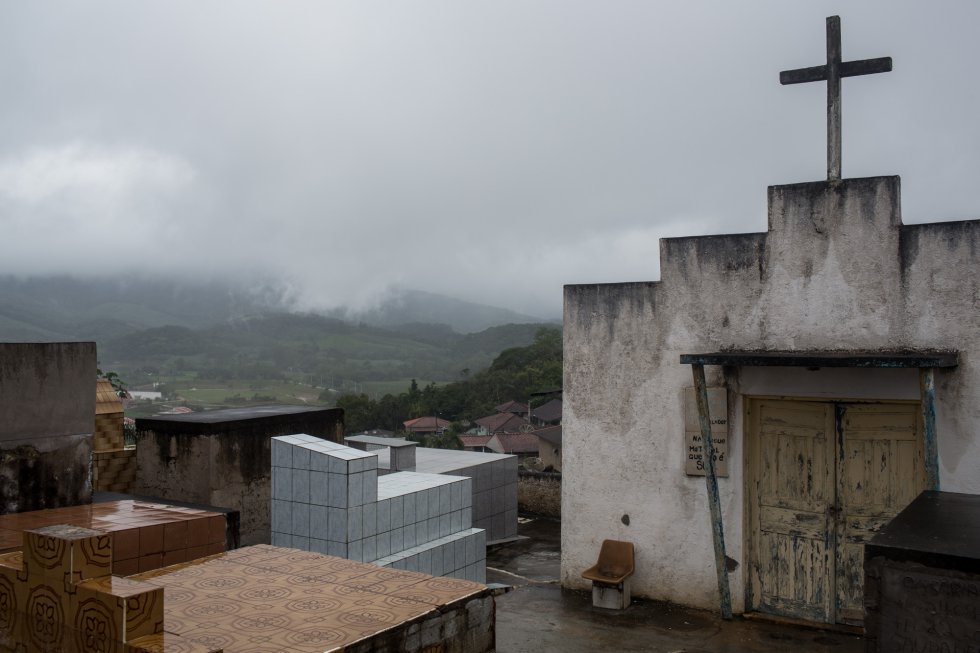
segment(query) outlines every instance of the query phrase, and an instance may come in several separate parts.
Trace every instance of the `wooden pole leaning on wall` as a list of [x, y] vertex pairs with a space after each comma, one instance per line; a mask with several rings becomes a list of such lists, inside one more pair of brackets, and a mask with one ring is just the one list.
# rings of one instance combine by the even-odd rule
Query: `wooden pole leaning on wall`
[[704, 450], [705, 477], [712, 529], [715, 559], [715, 565], [720, 598], [721, 618], [728, 620], [732, 618], [732, 610], [722, 516], [715, 465], [715, 450], [711, 430], [709, 408], [704, 370], [703, 364], [692, 364], [698, 415]]
[[938, 491], [940, 486], [938, 463], [938, 450], [936, 426], [936, 397], [934, 368], [924, 368], [919, 368], [921, 408], [923, 423], [924, 459], [928, 489]]

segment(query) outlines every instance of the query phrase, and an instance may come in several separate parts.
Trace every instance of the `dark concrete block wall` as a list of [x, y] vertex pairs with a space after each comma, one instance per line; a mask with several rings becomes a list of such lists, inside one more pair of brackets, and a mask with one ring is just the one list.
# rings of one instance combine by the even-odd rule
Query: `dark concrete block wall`
[[241, 545], [270, 543], [271, 437], [302, 433], [342, 443], [343, 429], [343, 410], [281, 405], [221, 410], [141, 419], [136, 419], [137, 441], [137, 478], [133, 485], [134, 494], [222, 507], [240, 511]]
[[931, 491], [925, 491], [878, 533], [865, 548], [865, 579], [864, 590], [866, 653], [890, 653], [894, 651], [980, 651], [980, 495]]
[[20, 512], [88, 503], [91, 499], [92, 488], [90, 471], [95, 415], [96, 345], [91, 342], [75, 343], [0, 343], [0, 485], [0, 513]]

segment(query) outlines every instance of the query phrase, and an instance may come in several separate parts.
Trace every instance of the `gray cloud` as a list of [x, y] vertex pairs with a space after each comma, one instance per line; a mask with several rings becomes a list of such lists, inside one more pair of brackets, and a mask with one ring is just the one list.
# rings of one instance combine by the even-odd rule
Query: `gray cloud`
[[911, 2], [715, 2], [421, 1], [406, 3], [338, 0], [334, 2], [4, 3], [0, 9], [0, 76], [6, 88], [0, 114], [0, 273], [48, 273], [175, 275], [187, 278], [277, 279], [294, 290], [300, 306], [365, 305], [394, 283], [550, 316], [559, 312], [562, 284], [658, 278], [657, 239], [664, 236], [764, 230], [766, 186], [824, 177], [824, 88], [820, 84], [780, 87], [779, 70], [820, 64], [824, 55], [824, 17], [842, 15], [845, 59], [893, 56], [895, 72], [844, 81], [844, 176], [902, 174], [906, 222], [978, 218], [980, 201], [973, 189], [980, 165], [980, 95], [972, 74], [980, 5], [946, 2], [933, 10]]

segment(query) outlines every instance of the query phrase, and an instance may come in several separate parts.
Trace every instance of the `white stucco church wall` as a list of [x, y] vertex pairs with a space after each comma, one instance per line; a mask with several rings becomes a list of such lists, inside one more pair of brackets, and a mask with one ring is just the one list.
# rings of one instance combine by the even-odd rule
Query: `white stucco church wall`
[[[566, 286], [564, 301], [564, 431], [562, 584], [586, 589], [580, 573], [594, 563], [603, 538], [630, 540], [636, 547], [633, 594], [711, 609], [719, 607], [711, 527], [704, 478], [685, 475], [683, 391], [692, 385], [691, 366], [679, 364], [680, 354], [734, 350], [802, 351], [811, 350], [957, 350], [959, 366], [936, 371], [936, 426], [941, 490], [980, 494], [980, 221], [902, 225], [899, 177], [876, 177], [769, 187], [769, 232], [661, 240], [661, 281]], [[917, 370], [829, 368], [706, 367], [709, 386], [728, 388], [729, 476], [719, 479], [727, 555], [740, 565], [729, 575], [734, 612], [745, 610], [744, 510], [744, 397], [754, 395], [919, 400], [919, 378]]]

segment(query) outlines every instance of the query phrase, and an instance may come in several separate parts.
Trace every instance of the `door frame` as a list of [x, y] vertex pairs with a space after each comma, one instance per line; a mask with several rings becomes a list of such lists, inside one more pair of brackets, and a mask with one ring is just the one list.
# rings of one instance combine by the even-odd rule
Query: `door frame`
[[[753, 403], [765, 400], [818, 403], [834, 406], [833, 417], [834, 430], [832, 434], [834, 458], [830, 465], [834, 475], [833, 486], [836, 496], [844, 463], [842, 447], [843, 430], [839, 421], [838, 404], [907, 405], [922, 406], [922, 400], [878, 399], [852, 399], [844, 397], [823, 397], [776, 395], [742, 395], [743, 477], [743, 517], [742, 540], [745, 564], [744, 581], [744, 609], [745, 613], [768, 614], [755, 608], [760, 602], [756, 594], [761, 586], [756, 554], [758, 529], [758, 485], [760, 470], [756, 468], [759, 460], [758, 413], [750, 417], [749, 410]], [[831, 589], [830, 606], [830, 622], [816, 622], [831, 626], [840, 626], [837, 604], [837, 590], [836, 585]], [[832, 559], [828, 562], [832, 567], [832, 577], [836, 582], [838, 561], [839, 535], [835, 527]], [[921, 446], [924, 451], [927, 444], [921, 409], [917, 413], [917, 428]], [[925, 450], [921, 462], [924, 473], [928, 471], [928, 454]]]

